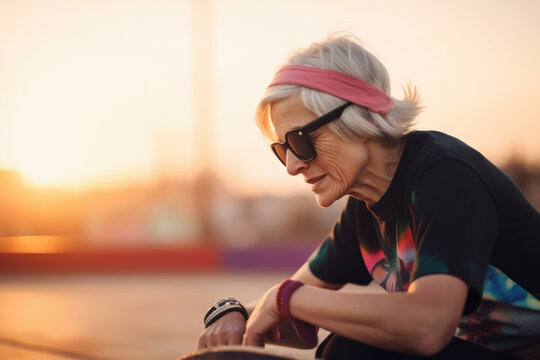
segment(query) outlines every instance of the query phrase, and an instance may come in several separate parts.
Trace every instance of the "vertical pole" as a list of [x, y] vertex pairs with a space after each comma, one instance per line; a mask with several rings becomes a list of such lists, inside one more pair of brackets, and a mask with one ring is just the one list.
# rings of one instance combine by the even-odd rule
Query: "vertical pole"
[[213, 34], [213, 0], [191, 0], [191, 108], [194, 136], [195, 154], [193, 167], [195, 174], [193, 181], [194, 209], [197, 213], [201, 236], [207, 241], [212, 241], [213, 234], [211, 220], [211, 209], [216, 178], [213, 176], [212, 159], [214, 138], [213, 134], [214, 126], [214, 71]]
[[214, 80], [213, 27], [213, 0], [191, 0], [191, 105], [193, 126], [195, 138], [195, 142], [196, 170], [201, 171], [211, 168], [213, 144], [214, 105]]

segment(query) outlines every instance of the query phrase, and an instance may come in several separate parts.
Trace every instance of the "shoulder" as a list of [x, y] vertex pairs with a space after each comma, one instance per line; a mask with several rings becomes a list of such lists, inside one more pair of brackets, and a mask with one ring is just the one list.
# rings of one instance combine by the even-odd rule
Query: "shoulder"
[[421, 184], [433, 184], [440, 188], [444, 185], [457, 189], [474, 191], [479, 190], [486, 191], [495, 200], [499, 208], [506, 207], [510, 202], [511, 208], [519, 207], [526, 208], [531, 212], [522, 193], [512, 179], [479, 152], [459, 139], [440, 132], [430, 131], [418, 131], [407, 135], [407, 146], [410, 150], [409, 158], [407, 162], [406, 181], [409, 192]]
[[485, 201], [491, 202], [492, 194], [483, 177], [479, 175], [477, 171], [468, 164], [459, 160], [448, 158], [441, 158], [426, 169], [415, 176], [414, 180], [411, 184], [412, 198], [419, 194], [423, 194], [425, 199], [430, 199], [436, 201], [446, 200], [453, 201], [463, 200], [464, 204], [481, 198]]
[[466, 165], [472, 165], [479, 162], [490, 163], [482, 154], [462, 141], [454, 137], [441, 132], [431, 131], [416, 131], [406, 136], [408, 155], [410, 159], [410, 166], [423, 169], [428, 167], [441, 160], [452, 160], [460, 162]]
[[444, 133], [433, 131], [418, 131], [407, 135], [407, 147], [409, 148], [407, 178], [409, 185], [416, 184], [420, 181], [426, 182], [430, 180], [436, 182], [447, 183], [452, 180], [454, 186], [472, 181], [488, 185], [492, 178], [502, 177], [507, 178], [502, 172], [479, 152], [460, 140]]

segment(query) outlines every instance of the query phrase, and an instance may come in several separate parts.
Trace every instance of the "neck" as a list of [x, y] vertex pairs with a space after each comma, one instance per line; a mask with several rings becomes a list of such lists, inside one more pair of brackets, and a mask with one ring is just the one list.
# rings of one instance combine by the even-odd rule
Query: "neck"
[[393, 147], [387, 147], [375, 140], [370, 140], [365, 144], [368, 146], [369, 160], [365, 167], [361, 170], [358, 176], [357, 181], [349, 193], [351, 196], [364, 201], [370, 206], [378, 202], [387, 191], [391, 183], [397, 169], [405, 145], [405, 141], [401, 141]]

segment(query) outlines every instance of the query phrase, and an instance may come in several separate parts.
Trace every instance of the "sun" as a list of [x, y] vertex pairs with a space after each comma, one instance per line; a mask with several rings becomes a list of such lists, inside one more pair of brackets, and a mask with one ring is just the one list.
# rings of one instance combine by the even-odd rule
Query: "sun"
[[32, 147], [21, 154], [20, 158], [17, 162], [18, 168], [22, 175], [25, 183], [30, 186], [46, 186], [63, 187], [67, 186], [71, 187], [80, 184], [83, 180], [85, 175], [80, 163], [78, 153], [79, 148], [65, 145], [60, 140], [55, 143], [51, 143], [43, 139], [36, 139], [39, 141], [32, 141]]
[[24, 118], [20, 118], [16, 125], [11, 128], [8, 144], [5, 144], [9, 161], [12, 167], [20, 171], [25, 183], [30, 186], [52, 186], [56, 187], [73, 186], [82, 182], [87, 175], [88, 167], [84, 167], [85, 157], [87, 150], [87, 142], [85, 138], [75, 132], [63, 122], [53, 118], [45, 118], [42, 113], [41, 117], [35, 116]]

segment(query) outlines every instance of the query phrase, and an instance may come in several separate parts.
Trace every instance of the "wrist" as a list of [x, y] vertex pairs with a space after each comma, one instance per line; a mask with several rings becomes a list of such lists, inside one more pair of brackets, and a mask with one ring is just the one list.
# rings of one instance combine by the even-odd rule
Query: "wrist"
[[285, 279], [280, 285], [277, 292], [276, 297], [277, 306], [280, 316], [284, 319], [289, 320], [294, 319], [290, 313], [290, 299], [293, 293], [299, 288], [304, 285], [302, 282], [289, 279]]
[[317, 332], [318, 328], [313, 325], [301, 320], [295, 319], [290, 312], [290, 300], [293, 293], [305, 284], [301, 282], [290, 279], [286, 279], [279, 286], [276, 296], [277, 307], [281, 317], [286, 320], [290, 320], [295, 331], [299, 339], [310, 348], [312, 348], [316, 346], [318, 342]]
[[204, 317], [205, 328], [209, 326], [218, 320], [225, 315], [231, 312], [239, 312], [244, 318], [247, 322], [249, 316], [246, 310], [242, 304], [237, 300], [233, 298], [228, 298], [220, 300], [213, 305], [207, 312]]

